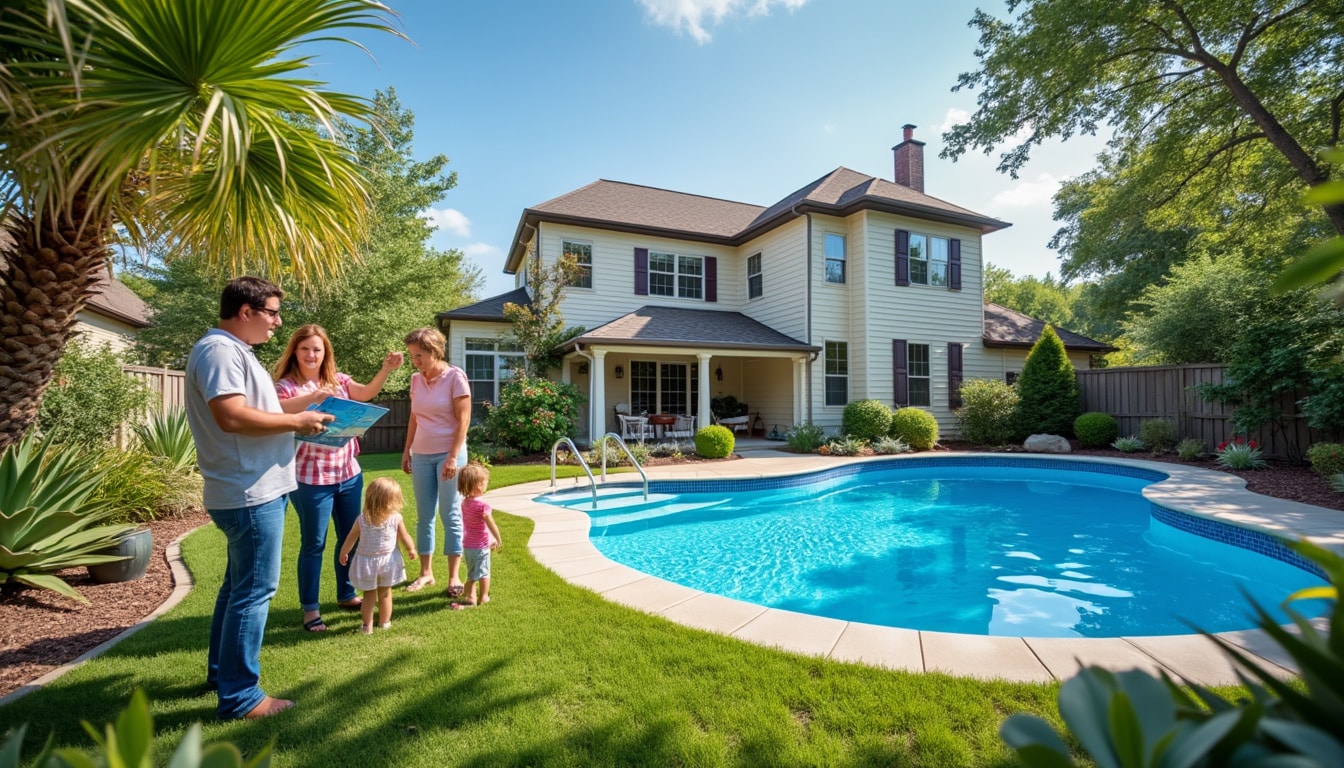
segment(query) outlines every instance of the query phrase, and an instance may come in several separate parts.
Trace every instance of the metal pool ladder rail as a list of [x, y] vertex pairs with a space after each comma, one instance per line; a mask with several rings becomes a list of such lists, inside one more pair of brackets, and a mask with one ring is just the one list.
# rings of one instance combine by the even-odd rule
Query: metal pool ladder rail
[[[556, 471], [558, 448], [563, 445], [567, 445], [572, 454], [576, 457], [581, 467], [589, 479], [592, 498], [592, 507], [596, 510], [598, 502], [596, 487], [596, 480], [582, 454], [570, 438], [565, 437], [556, 441], [553, 445], [551, 453], [551, 476], [550, 487], [556, 487]], [[597, 445], [601, 446], [603, 457], [602, 476], [604, 483], [606, 479], [606, 455], [605, 446], [607, 439], [614, 438], [620, 448], [630, 460], [643, 479], [643, 488], [644, 500], [648, 501], [648, 479], [642, 467], [634, 457], [620, 436], [613, 432], [608, 432]]]

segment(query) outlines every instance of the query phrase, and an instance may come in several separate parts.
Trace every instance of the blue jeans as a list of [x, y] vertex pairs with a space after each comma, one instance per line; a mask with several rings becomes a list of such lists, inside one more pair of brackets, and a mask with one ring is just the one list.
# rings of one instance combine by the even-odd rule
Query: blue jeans
[[221, 719], [240, 718], [260, 703], [266, 696], [259, 686], [260, 666], [259, 656], [270, 603], [277, 589], [280, 573], [282, 544], [287, 498], [283, 497], [255, 506], [231, 509], [209, 509], [208, 514], [227, 537], [227, 569], [218, 594], [212, 620], [209, 646], [207, 683], [218, 690], [217, 716]]
[[346, 480], [332, 485], [311, 485], [300, 483], [290, 498], [297, 512], [300, 524], [300, 546], [297, 567], [299, 597], [303, 611], [317, 611], [320, 606], [319, 598], [322, 564], [330, 522], [335, 519], [337, 543], [332, 560], [338, 602], [348, 602], [355, 599], [357, 593], [349, 580], [349, 566], [340, 564], [337, 552], [360, 514], [363, 485], [363, 474], [357, 474]]
[[[412, 485], [416, 501], [417, 514], [416, 531], [418, 552], [422, 555], [432, 555], [435, 547], [435, 520], [436, 512], [442, 515], [445, 530], [444, 555], [462, 555], [463, 527], [460, 499], [457, 490], [456, 477], [445, 481], [441, 476], [442, 469], [448, 454], [444, 452], [433, 454], [412, 454]], [[457, 458], [456, 466], [461, 467], [467, 464], [467, 451], [465, 445]]]

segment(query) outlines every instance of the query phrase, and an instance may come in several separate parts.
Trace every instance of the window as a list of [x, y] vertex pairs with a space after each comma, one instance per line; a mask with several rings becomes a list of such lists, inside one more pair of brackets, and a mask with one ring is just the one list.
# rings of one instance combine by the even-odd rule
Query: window
[[473, 421], [485, 417], [481, 403], [487, 402], [498, 404], [499, 390], [513, 375], [514, 370], [522, 365], [524, 354], [518, 345], [494, 339], [466, 338], [465, 344], [464, 369], [470, 385], [473, 405]]
[[824, 240], [826, 281], [832, 283], [845, 283], [846, 240], [845, 236], [827, 233]]
[[930, 346], [925, 344], [908, 344], [907, 366], [909, 405], [929, 407], [931, 400]]
[[949, 242], [946, 238], [934, 237], [911, 233], [909, 237], [909, 251], [910, 279], [911, 283], [935, 286], [947, 286], [948, 276]]
[[748, 299], [760, 298], [763, 294], [762, 254], [758, 253], [748, 257], [747, 262]]
[[664, 296], [691, 299], [702, 299], [704, 294], [704, 261], [702, 257], [684, 256], [668, 253], [649, 251], [648, 295]]
[[1007, 371], [1005, 374], [1005, 382], [1009, 385], [1013, 385], [1017, 383], [1020, 374], [1016, 371]]
[[572, 257], [575, 267], [566, 284], [568, 287], [592, 288], [592, 244], [565, 240], [562, 249], [564, 257]]
[[848, 359], [847, 342], [839, 342], [827, 341], [825, 345], [825, 406], [842, 406], [848, 404]]
[[698, 373], [698, 366], [684, 363], [664, 363], [653, 361], [630, 361], [630, 405], [632, 414], [649, 413], [666, 413], [694, 415], [698, 393], [697, 383], [694, 378]]

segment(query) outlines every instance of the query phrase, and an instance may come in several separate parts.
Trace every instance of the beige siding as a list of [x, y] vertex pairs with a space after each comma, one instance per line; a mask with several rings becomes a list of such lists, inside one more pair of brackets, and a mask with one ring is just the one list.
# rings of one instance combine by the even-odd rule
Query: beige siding
[[[727, 247], [563, 225], [543, 223], [540, 228], [541, 252], [544, 263], [551, 264], [559, 257], [565, 239], [593, 244], [593, 288], [567, 288], [561, 310], [567, 326], [592, 329], [643, 306], [650, 305], [712, 310], [739, 310], [744, 294], [745, 255], [739, 258], [737, 249]], [[634, 248], [646, 248], [691, 256], [718, 257], [717, 302], [634, 294]]]
[[[862, 290], [861, 284], [855, 282], [853, 266], [855, 251], [850, 220], [818, 215], [813, 217], [813, 251], [812, 270], [813, 292], [812, 344], [824, 349], [811, 367], [810, 385], [811, 421], [831, 431], [839, 429], [844, 406], [825, 406], [825, 345], [829, 340], [848, 343], [850, 376], [849, 395], [850, 400], [862, 398], [861, 390], [856, 387], [855, 374], [863, 360], [854, 353], [863, 344], [856, 336], [852, 319], [854, 291]], [[844, 284], [828, 283], [825, 278], [825, 238], [828, 233], [844, 235], [847, 239], [847, 280]]]
[[107, 344], [114, 352], [126, 352], [132, 349], [138, 329], [131, 325], [97, 313], [85, 310], [78, 313], [75, 329], [79, 339], [95, 349]]
[[[780, 332], [800, 341], [806, 341], [806, 219], [799, 218], [747, 243], [739, 251], [742, 313]], [[762, 253], [763, 296], [754, 300], [746, 300], [746, 258], [755, 253]], [[725, 298], [721, 289], [721, 301]]]
[[458, 320], [451, 323], [450, 333], [447, 349], [448, 361], [458, 367], [462, 367], [465, 357], [465, 339], [469, 338], [492, 339], [498, 339], [509, 334], [512, 327], [506, 323], [498, 323]]

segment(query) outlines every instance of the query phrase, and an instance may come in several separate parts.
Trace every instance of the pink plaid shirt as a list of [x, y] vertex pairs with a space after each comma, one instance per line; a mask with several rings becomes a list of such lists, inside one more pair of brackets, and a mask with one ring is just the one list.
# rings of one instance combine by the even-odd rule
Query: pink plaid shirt
[[[345, 481], [360, 473], [361, 469], [355, 457], [359, 453], [358, 439], [352, 439], [344, 447], [329, 447], [299, 440], [296, 458], [296, 478], [298, 483], [310, 485], [334, 485]], [[286, 377], [275, 384], [279, 399], [284, 400], [311, 393], [319, 387], [318, 382], [307, 382], [301, 385]], [[350, 400], [348, 386], [352, 378], [343, 373], [336, 373], [338, 390], [335, 396]]]

